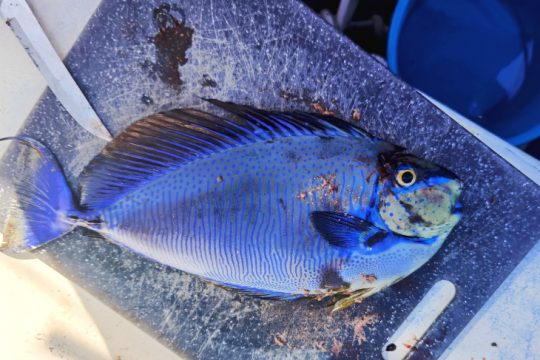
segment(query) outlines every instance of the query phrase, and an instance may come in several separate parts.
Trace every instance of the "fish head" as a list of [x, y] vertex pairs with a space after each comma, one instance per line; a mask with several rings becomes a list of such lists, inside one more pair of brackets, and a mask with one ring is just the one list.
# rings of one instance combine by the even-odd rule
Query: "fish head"
[[378, 170], [379, 174], [378, 201], [375, 210], [386, 227], [394, 233], [405, 236], [425, 239], [447, 233], [461, 220], [461, 205], [458, 200], [462, 190], [462, 182], [455, 174], [429, 161], [410, 155], [396, 153], [390, 157], [386, 155], [379, 155], [380, 166]]

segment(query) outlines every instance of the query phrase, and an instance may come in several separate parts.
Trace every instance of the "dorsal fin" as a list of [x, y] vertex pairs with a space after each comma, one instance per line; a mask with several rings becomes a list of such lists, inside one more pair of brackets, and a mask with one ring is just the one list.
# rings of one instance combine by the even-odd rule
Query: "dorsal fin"
[[147, 117], [129, 126], [109, 143], [85, 168], [79, 178], [82, 205], [93, 209], [103, 207], [132, 192], [141, 186], [164, 175], [168, 171], [176, 170], [183, 164], [226, 149], [264, 140], [293, 136], [309, 135], [354, 137], [365, 139], [372, 139], [369, 135], [345, 121], [326, 116], [298, 112], [282, 113], [265, 111], [215, 100], [208, 100], [213, 104], [221, 107], [241, 117], [247, 123], [241, 126], [222, 118], [196, 110], [174, 110]]
[[257, 109], [247, 106], [239, 105], [229, 102], [224, 102], [214, 99], [207, 99], [207, 101], [228, 111], [235, 114], [243, 119], [250, 124], [262, 130], [271, 137], [282, 137], [308, 135], [352, 137], [373, 140], [372, 136], [364, 131], [348, 122], [329, 115], [323, 115], [298, 111], [286, 112], [267, 111]]

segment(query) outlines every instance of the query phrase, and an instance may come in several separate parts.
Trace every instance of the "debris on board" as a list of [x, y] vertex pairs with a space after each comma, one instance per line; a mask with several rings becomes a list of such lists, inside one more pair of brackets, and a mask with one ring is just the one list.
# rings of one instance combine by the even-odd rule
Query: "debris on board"
[[352, 119], [352, 123], [355, 124], [360, 120], [360, 113], [358, 109], [354, 109], [353, 112]]
[[357, 322], [354, 328], [354, 333], [359, 345], [363, 342], [361, 341], [367, 341], [365, 331], [367, 326], [370, 325], [374, 324], [378, 319], [378, 315], [377, 314], [373, 314], [371, 315], [366, 315], [361, 319]]
[[[359, 346], [368, 339], [369, 333], [373, 325], [379, 321], [379, 316], [368, 307], [364, 308], [361, 316], [351, 316], [351, 312], [330, 312], [331, 308], [324, 307], [322, 308], [316, 307], [307, 313], [303, 313], [303, 317], [297, 317], [289, 313], [289, 322], [283, 322], [283, 318], [277, 313], [269, 314], [270, 318], [266, 319], [270, 324], [274, 322], [274, 319], [281, 319], [279, 323], [271, 324], [278, 327], [279, 331], [272, 334], [272, 342], [280, 346], [286, 346], [292, 350], [306, 348], [316, 349], [320, 351], [330, 352], [334, 356], [342, 355], [346, 353], [351, 349]], [[274, 310], [279, 310], [279, 308], [274, 308]]]
[[[322, 101], [313, 100], [311, 96], [307, 95], [302, 96], [291, 92], [287, 92], [282, 90], [279, 96], [286, 100], [298, 101], [302, 101], [307, 105], [314, 108], [317, 112], [323, 115], [327, 115], [335, 117], [339, 117], [334, 111], [330, 111], [328, 106]], [[330, 102], [334, 103], [337, 101], [333, 98]], [[307, 91], [308, 93], [311, 91]], [[258, 90], [261, 91], [261, 89]]]
[[343, 343], [336, 340], [336, 338], [333, 338], [334, 344], [331, 349], [332, 355], [338, 357], [340, 352], [343, 345]]
[[203, 78], [201, 82], [201, 85], [204, 87], [210, 87], [214, 88], [217, 87], [217, 82], [210, 77], [211, 76], [207, 74], [203, 74]]
[[320, 103], [320, 102], [316, 102], [318, 103], [313, 104], [314, 109], [318, 112], [323, 115], [329, 115], [334, 117], [338, 117], [337, 116], [334, 112], [329, 111], [326, 105]]

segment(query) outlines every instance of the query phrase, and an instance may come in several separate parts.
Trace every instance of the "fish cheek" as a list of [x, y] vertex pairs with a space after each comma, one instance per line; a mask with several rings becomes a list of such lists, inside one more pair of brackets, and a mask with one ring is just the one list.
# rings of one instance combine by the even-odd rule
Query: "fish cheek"
[[413, 205], [405, 203], [401, 200], [402, 207], [406, 210], [407, 214], [407, 221], [409, 224], [409, 228], [424, 227], [429, 225], [428, 221], [425, 220], [415, 209]]
[[408, 236], [413, 236], [414, 234], [413, 230], [415, 227], [410, 225], [412, 224], [408, 220], [410, 215], [409, 211], [411, 207], [408, 208], [404, 206], [405, 202], [402, 200], [407, 198], [407, 193], [398, 193], [396, 196], [396, 191], [388, 184], [383, 191], [384, 196], [379, 203], [379, 207], [378, 211], [381, 218], [390, 230], [397, 233]]
[[451, 215], [451, 209], [453, 206], [451, 196], [448, 196], [449, 190], [444, 187], [433, 187], [431, 192], [422, 197], [421, 207], [422, 209], [418, 211], [419, 215], [424, 219], [424, 223], [422, 225], [431, 227], [440, 226], [447, 222]]

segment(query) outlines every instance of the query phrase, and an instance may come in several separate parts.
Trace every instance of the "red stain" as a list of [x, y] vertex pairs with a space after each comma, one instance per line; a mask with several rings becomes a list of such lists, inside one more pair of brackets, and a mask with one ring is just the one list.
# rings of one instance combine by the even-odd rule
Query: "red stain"
[[[188, 61], [186, 54], [187, 49], [191, 47], [194, 30], [185, 25], [185, 17], [184, 11], [174, 5], [164, 4], [154, 10], [153, 17], [159, 26], [159, 30], [152, 41], [157, 49], [156, 64], [153, 64], [161, 79], [167, 83], [170, 87], [178, 92], [182, 91], [183, 85], [178, 67], [185, 65]], [[184, 19], [181, 21], [176, 19], [172, 14], [180, 14]]]

